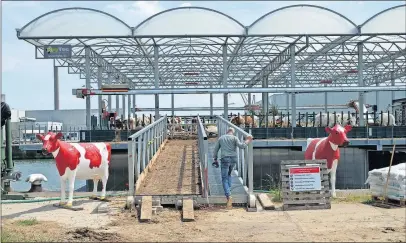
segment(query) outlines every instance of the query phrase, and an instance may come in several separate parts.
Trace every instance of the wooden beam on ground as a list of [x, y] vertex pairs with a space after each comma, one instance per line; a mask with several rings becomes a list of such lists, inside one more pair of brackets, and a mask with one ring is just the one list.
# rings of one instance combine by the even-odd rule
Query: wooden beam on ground
[[193, 199], [184, 198], [183, 200], [182, 211], [183, 211], [182, 218], [183, 221], [186, 222], [194, 221], [194, 212], [193, 203]]
[[141, 206], [140, 221], [143, 222], [150, 221], [152, 217], [152, 196], [143, 196], [141, 202]]
[[258, 198], [262, 206], [265, 210], [274, 210], [275, 208], [275, 206], [267, 194], [263, 193], [260, 193], [258, 196]]

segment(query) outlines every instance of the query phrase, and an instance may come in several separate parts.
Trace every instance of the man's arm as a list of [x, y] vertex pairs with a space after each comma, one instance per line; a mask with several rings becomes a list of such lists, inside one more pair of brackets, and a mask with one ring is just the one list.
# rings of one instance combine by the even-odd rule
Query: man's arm
[[220, 148], [219, 138], [216, 143], [214, 148], [213, 155], [214, 160], [218, 160], [217, 159], [218, 152]]
[[251, 136], [247, 137], [248, 138], [244, 141], [246, 142], [240, 142], [240, 139], [239, 141], [238, 137], [235, 136], [236, 143], [239, 148], [241, 149], [245, 149], [250, 142], [252, 141], [252, 137]]
[[239, 142], [241, 141], [237, 138], [239, 137], [234, 136], [236, 137], [234, 137], [236, 142], [237, 147], [239, 147], [241, 149], [245, 149], [247, 146], [248, 145], [244, 142]]

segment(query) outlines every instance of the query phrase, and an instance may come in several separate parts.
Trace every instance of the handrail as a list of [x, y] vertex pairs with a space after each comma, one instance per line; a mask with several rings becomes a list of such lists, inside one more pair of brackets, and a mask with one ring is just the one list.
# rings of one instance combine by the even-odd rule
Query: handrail
[[198, 125], [197, 129], [198, 133], [198, 142], [199, 156], [200, 170], [200, 174], [202, 182], [202, 195], [208, 199], [209, 194], [208, 179], [208, 142], [206, 132], [202, 121], [199, 115], [198, 117]]
[[[244, 186], [247, 187], [249, 196], [253, 196], [253, 144], [251, 143], [244, 149], [237, 149], [237, 168], [236, 168], [238, 175], [242, 181]], [[241, 128], [233, 124], [229, 121], [220, 116], [217, 116], [217, 120], [218, 134], [219, 138], [222, 135], [226, 134], [229, 127], [234, 128], [235, 132], [235, 136], [237, 136], [240, 140], [244, 140], [247, 136], [253, 136], [249, 133], [248, 133]]]
[[129, 137], [128, 146], [128, 160], [129, 190], [130, 196], [133, 196], [135, 192], [135, 183], [139, 176], [146, 167], [167, 137], [167, 119], [166, 115], [156, 121], [150, 124], [134, 134]]

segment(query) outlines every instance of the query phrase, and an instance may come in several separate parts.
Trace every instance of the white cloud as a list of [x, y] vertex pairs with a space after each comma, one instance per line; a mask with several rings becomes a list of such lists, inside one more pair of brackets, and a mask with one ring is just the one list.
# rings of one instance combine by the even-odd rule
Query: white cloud
[[183, 3], [179, 6], [182, 7], [189, 7], [193, 5], [189, 2], [184, 2], [186, 3]]

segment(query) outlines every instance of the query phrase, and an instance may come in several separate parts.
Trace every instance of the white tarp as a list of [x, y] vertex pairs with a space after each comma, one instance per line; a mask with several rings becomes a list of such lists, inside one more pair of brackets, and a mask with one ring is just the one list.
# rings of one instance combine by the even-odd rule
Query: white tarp
[[[388, 198], [395, 199], [397, 200], [406, 198], [406, 163], [402, 163], [392, 167], [390, 172], [387, 193]], [[373, 196], [379, 196], [377, 197], [383, 196], [387, 178], [389, 167], [384, 167], [386, 168], [375, 169], [368, 172], [368, 177], [365, 183], [370, 185], [370, 189]]]

